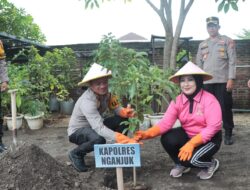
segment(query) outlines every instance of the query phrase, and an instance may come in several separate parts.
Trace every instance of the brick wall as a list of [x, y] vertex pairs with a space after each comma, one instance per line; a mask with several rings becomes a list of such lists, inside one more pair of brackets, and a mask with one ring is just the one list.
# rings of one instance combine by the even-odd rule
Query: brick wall
[[[235, 87], [233, 91], [234, 106], [232, 107], [235, 109], [247, 110], [250, 111], [250, 90], [247, 86], [247, 80], [250, 79], [250, 40], [235, 40], [236, 44], [237, 58], [236, 75]], [[163, 55], [163, 43], [159, 44], [153, 50], [151, 42], [133, 42], [129, 43], [123, 43], [122, 45], [128, 48], [135, 49], [139, 51], [144, 51], [148, 53], [150, 60], [154, 59], [154, 62], [158, 65], [162, 65]], [[79, 44], [75, 45], [70, 45], [66, 46], [69, 47], [76, 51], [77, 55], [79, 56], [80, 64], [83, 65], [88, 62], [88, 63], [92, 60], [91, 56], [91, 52], [97, 48], [99, 44]], [[189, 41], [189, 51], [192, 57], [192, 61], [194, 62], [198, 46], [201, 41]], [[78, 92], [76, 96], [80, 96]], [[61, 46], [56, 46], [59, 48]]]

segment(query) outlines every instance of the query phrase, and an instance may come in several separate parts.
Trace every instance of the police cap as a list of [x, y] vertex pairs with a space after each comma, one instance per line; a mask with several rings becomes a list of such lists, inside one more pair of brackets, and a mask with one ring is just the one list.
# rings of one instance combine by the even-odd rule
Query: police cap
[[220, 25], [219, 24], [219, 18], [217, 17], [208, 17], [206, 20], [207, 25], [210, 24]]

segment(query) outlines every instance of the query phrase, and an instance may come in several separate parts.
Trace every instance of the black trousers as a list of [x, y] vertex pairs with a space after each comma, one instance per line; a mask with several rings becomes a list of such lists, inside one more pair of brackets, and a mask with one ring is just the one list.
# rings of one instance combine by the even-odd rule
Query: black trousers
[[232, 110], [233, 104], [232, 92], [228, 92], [226, 89], [226, 83], [218, 83], [214, 84], [205, 84], [204, 87], [205, 90], [211, 93], [216, 97], [220, 104], [222, 111], [223, 127], [225, 130], [225, 134], [230, 136], [232, 135], [232, 131], [234, 127], [233, 116]]
[[213, 157], [214, 154], [220, 149], [222, 138], [222, 132], [220, 131], [208, 142], [199, 146], [194, 149], [193, 154], [190, 160], [188, 161], [184, 161], [184, 162], [179, 160], [178, 156], [180, 148], [187, 143], [190, 139], [182, 127], [177, 127], [179, 128], [174, 128], [169, 131], [161, 136], [161, 143], [166, 152], [167, 152], [175, 164], [180, 164], [187, 167], [207, 168], [211, 165], [211, 161]]
[[[90, 127], [83, 127], [79, 129], [71, 135], [69, 136], [69, 140], [70, 142], [75, 144], [78, 145], [73, 151], [78, 155], [80, 156], [84, 156], [88, 153], [93, 151], [94, 149], [94, 145], [97, 144], [104, 144], [107, 142], [106, 141], [103, 137], [99, 135]], [[111, 129], [111, 130], [122, 133], [125, 128], [127, 128], [127, 126], [123, 124], [121, 126], [121, 122], [126, 121], [128, 120], [117, 116], [113, 116], [115, 117], [110, 117], [105, 119], [103, 123], [104, 123], [104, 125]]]

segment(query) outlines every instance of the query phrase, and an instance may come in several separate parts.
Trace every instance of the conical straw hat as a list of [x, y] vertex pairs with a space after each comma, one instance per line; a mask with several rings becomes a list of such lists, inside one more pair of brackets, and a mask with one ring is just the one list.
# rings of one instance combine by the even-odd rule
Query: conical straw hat
[[100, 65], [96, 63], [93, 63], [90, 68], [86, 75], [84, 77], [82, 81], [78, 83], [78, 86], [82, 86], [87, 85], [89, 81], [97, 79], [104, 77], [112, 76], [112, 72]]
[[193, 63], [189, 61], [189, 62], [185, 64], [182, 68], [173, 75], [170, 78], [169, 76], [169, 80], [175, 83], [179, 83], [179, 80], [180, 76], [187, 75], [202, 75], [203, 77], [203, 81], [209, 80], [213, 78], [213, 76], [207, 73], [200, 68], [196, 65]]

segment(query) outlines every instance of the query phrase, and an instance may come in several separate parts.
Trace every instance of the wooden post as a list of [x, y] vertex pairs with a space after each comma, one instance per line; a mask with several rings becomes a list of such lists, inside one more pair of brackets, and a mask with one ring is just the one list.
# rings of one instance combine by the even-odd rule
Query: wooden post
[[123, 172], [122, 168], [116, 168], [117, 182], [117, 184], [118, 190], [124, 190], [123, 176]]
[[137, 183], [136, 180], [137, 182], [136, 176], [137, 178], [136, 173], [136, 167], [133, 167], [133, 184], [135, 188], [137, 184]]
[[13, 142], [16, 148], [17, 144], [17, 135], [16, 120], [16, 93], [17, 89], [14, 89], [12, 90], [7, 91], [11, 94], [11, 107], [12, 119], [13, 135]]

